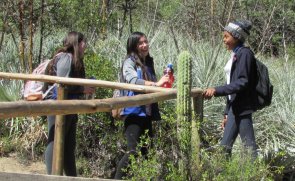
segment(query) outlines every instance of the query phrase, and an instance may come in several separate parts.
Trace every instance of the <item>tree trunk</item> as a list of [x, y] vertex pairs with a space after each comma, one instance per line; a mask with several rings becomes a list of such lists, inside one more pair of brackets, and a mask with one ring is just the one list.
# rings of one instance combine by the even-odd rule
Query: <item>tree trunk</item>
[[122, 25], [121, 27], [118, 27], [119, 32], [118, 39], [121, 39], [123, 31], [125, 25], [126, 17], [127, 19], [128, 7], [127, 0], [125, 0], [125, 5], [123, 5], [124, 12], [123, 16]]
[[23, 19], [24, 11], [24, 2], [23, 0], [19, 0], [19, 30], [20, 35], [19, 50], [19, 55], [21, 66], [21, 70], [19, 71], [24, 72], [25, 72], [25, 57], [24, 53], [25, 49], [25, 42], [24, 25]]
[[105, 27], [107, 27], [106, 22], [107, 24], [107, 0], [102, 0], [102, 38], [105, 39], [106, 37], [107, 32], [107, 28]]
[[132, 8], [130, 0], [128, 3], [129, 13], [129, 23], [130, 33], [134, 32], [133, 31], [132, 20]]
[[215, 18], [215, 6], [216, 6], [215, 2], [216, 4], [215, 0], [211, 0], [211, 6], [210, 15], [211, 19], [210, 24], [211, 24], [210, 26], [211, 30], [210, 33], [212, 35], [209, 35], [213, 38], [211, 38], [211, 42], [212, 46], [215, 46], [215, 30], [214, 26], [215, 28], [215, 23], [214, 18], [215, 20], [214, 16]]
[[32, 64], [33, 60], [33, 38], [34, 34], [33, 19], [34, 18], [33, 15], [34, 11], [33, 13], [34, 9], [33, 11], [33, 2], [35, 1], [31, 0], [30, 1], [30, 36], [29, 43], [30, 41], [29, 57], [28, 61], [29, 65], [29, 73], [32, 73], [33, 72], [33, 68]]
[[2, 50], [2, 46], [3, 44], [4, 38], [6, 31], [7, 21], [9, 12], [8, 14], [8, 7], [7, 9], [8, 5], [7, 4], [5, 8], [6, 10], [6, 14], [4, 15], [3, 22], [3, 28], [1, 37], [0, 42], [0, 52]]
[[43, 42], [44, 32], [44, 18], [43, 20], [44, 16], [44, 0], [41, 0], [41, 9], [40, 24], [40, 44], [39, 49], [38, 64], [40, 64], [41, 63], [42, 55]]

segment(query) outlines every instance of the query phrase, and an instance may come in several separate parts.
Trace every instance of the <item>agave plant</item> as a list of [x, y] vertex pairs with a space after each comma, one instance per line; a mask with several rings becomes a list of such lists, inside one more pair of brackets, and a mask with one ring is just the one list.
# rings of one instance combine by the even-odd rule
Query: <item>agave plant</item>
[[274, 93], [272, 102], [271, 106], [263, 110], [256, 113], [255, 117], [257, 121], [255, 122], [256, 132], [258, 142], [261, 147], [262, 151], [266, 156], [273, 155], [279, 155], [283, 152], [286, 153], [284, 157], [288, 156], [287, 157], [288, 162], [285, 160], [283, 165], [287, 168], [290, 167], [295, 166], [294, 162], [295, 158], [295, 143], [294, 145], [295, 137], [295, 97], [293, 93], [295, 88], [294, 73], [294, 64], [290, 63], [286, 63], [282, 65], [278, 64], [274, 61], [265, 61], [268, 65], [274, 86]]
[[[23, 86], [23, 82], [18, 80], [2, 80], [4, 79], [0, 80], [0, 101], [15, 101], [20, 99], [21, 95], [21, 91]], [[16, 67], [17, 66], [10, 66], [8, 67], [7, 67], [2, 71], [7, 72], [17, 72]], [[4, 67], [3, 65], [2, 67]]]
[[[5, 125], [4, 128], [10, 131], [7, 131], [8, 134], [2, 135], [6, 138], [7, 136], [11, 143], [16, 143], [17, 149], [20, 153], [26, 153], [26, 157], [27, 156], [34, 159], [36, 155], [40, 154], [40, 150], [37, 145], [44, 144], [45, 132], [45, 128], [43, 124], [43, 118], [39, 117], [34, 118], [30, 117], [23, 118], [22, 116], [17, 118], [13, 118], [7, 119], [2, 121], [1, 125]], [[18, 56], [18, 52], [17, 48], [11, 39], [5, 42], [5, 45], [0, 53], [0, 71], [5, 72], [13, 72], [17, 73], [20, 72], [20, 66]], [[5, 80], [1, 79], [0, 82], [0, 102], [4, 102], [17, 101], [22, 99], [22, 92], [24, 81], [16, 80]], [[52, 53], [52, 49], [55, 49], [57, 46], [57, 42], [61, 43], [63, 33], [57, 33], [56, 37], [49, 37], [45, 39], [44, 43], [45, 43], [43, 51], [44, 55], [46, 56]], [[37, 58], [39, 47], [39, 37], [37, 34], [34, 40], [34, 58], [33, 63], [37, 64]], [[3, 133], [1, 128], [1, 132]], [[38, 152], [38, 154], [35, 153]]]

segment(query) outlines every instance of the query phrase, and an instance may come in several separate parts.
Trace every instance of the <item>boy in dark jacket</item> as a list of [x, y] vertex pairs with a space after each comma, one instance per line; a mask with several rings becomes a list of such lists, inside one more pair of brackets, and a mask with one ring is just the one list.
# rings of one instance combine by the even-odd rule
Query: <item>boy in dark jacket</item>
[[223, 137], [220, 145], [224, 146], [227, 153], [231, 154], [232, 146], [239, 133], [243, 143], [246, 147], [251, 149], [253, 158], [256, 158], [257, 154], [257, 147], [254, 135], [252, 117], [252, 113], [256, 111], [257, 97], [255, 88], [256, 86], [256, 75], [257, 77], [255, 58], [252, 52], [249, 48], [244, 47], [244, 43], [250, 32], [252, 26], [249, 21], [235, 21], [237, 22], [230, 23], [224, 28], [223, 41], [227, 49], [231, 51], [231, 56], [224, 69], [226, 75], [227, 83], [224, 85], [206, 89], [203, 94], [205, 98], [209, 99], [214, 96], [227, 96], [226, 108], [224, 114], [224, 119], [222, 123], [222, 127], [224, 131]]

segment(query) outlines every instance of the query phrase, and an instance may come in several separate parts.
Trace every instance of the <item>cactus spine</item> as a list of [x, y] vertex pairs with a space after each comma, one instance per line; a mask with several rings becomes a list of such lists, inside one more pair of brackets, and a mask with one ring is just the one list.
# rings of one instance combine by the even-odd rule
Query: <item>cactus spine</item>
[[180, 155], [179, 166], [180, 171], [186, 179], [191, 179], [190, 167], [191, 169], [190, 157], [191, 159], [191, 123], [192, 117], [191, 98], [190, 94], [191, 90], [192, 80], [192, 72], [191, 74], [192, 65], [190, 56], [188, 52], [185, 51], [180, 54], [178, 58], [177, 69], [177, 130]]

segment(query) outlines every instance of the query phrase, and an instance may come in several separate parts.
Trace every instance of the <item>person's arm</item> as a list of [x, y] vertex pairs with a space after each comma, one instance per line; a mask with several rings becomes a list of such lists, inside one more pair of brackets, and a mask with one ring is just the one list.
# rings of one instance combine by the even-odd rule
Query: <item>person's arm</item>
[[[70, 77], [71, 70], [72, 66], [72, 56], [68, 53], [62, 53], [58, 58], [58, 60], [56, 64], [56, 75], [60, 77]], [[67, 86], [68, 93], [81, 94], [85, 93], [84, 92], [84, 86], [72, 85], [67, 85], [66, 88]]]
[[224, 130], [226, 124], [228, 119], [227, 117], [229, 116], [225, 115], [224, 116], [221, 124], [221, 128]]
[[251, 51], [251, 50], [245, 48], [238, 58], [238, 61], [237, 59], [235, 70], [237, 75], [237, 79], [233, 81], [230, 82], [232, 83], [222, 86], [218, 86], [214, 88], [215, 90], [214, 96], [223, 96], [232, 94], [237, 93], [247, 88], [249, 81], [250, 76], [251, 68], [253, 68], [253, 64], [255, 63], [255, 59], [253, 54]]
[[61, 54], [58, 58], [57, 56], [58, 59], [56, 65], [56, 75], [59, 77], [69, 77], [71, 70], [72, 57], [68, 54], [66, 53]]
[[164, 75], [159, 81], [155, 82], [149, 81], [145, 81], [145, 84], [143, 85], [151, 86], [155, 86], [159, 87], [163, 85], [165, 83], [169, 81], [169, 75]]
[[140, 85], [155, 86], [162, 86], [164, 83], [169, 81], [169, 76], [167, 75], [163, 76], [158, 82], [147, 81], [143, 79], [138, 78], [135, 62], [133, 60], [129, 59], [128, 59], [124, 61], [123, 68], [123, 76], [126, 82], [127, 83]]
[[141, 85], [145, 85], [145, 81], [143, 79], [139, 79], [137, 75], [136, 65], [134, 61], [133, 60], [129, 58], [130, 59], [125, 60], [123, 63], [123, 76], [126, 82], [127, 83]]

